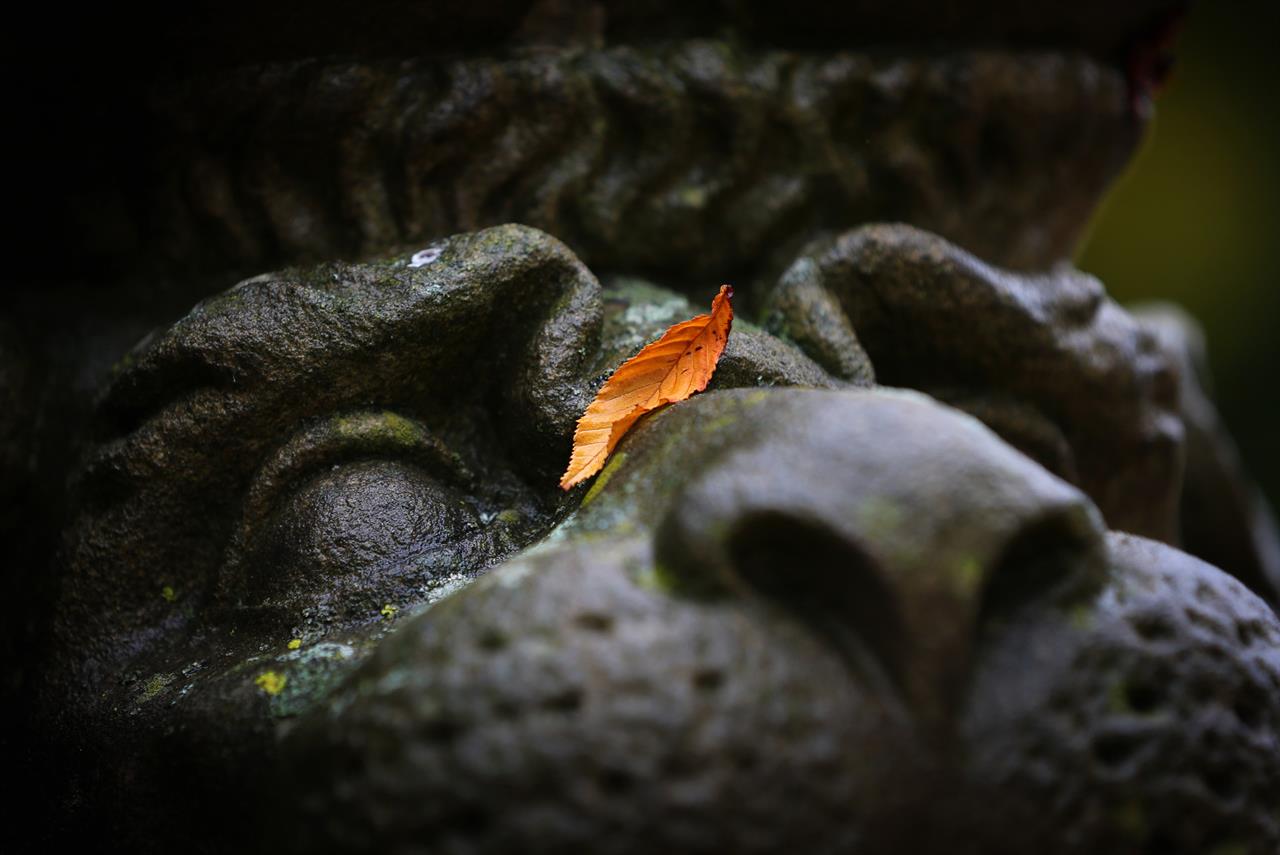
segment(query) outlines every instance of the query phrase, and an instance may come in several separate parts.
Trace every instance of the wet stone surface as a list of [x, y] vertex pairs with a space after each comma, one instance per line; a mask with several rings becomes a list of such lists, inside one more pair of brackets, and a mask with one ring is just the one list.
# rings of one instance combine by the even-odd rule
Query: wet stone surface
[[[146, 90], [144, 166], [84, 181], [86, 238], [66, 257], [99, 265], [55, 287], [32, 277], [21, 301], [31, 324], [0, 323], [0, 520], [19, 560], [4, 578], [4, 704], [20, 711], [15, 767], [34, 782], [18, 804], [50, 845], [138, 852], [755, 852], [1266, 855], [1280, 850], [1280, 540], [1215, 412], [1194, 323], [1165, 308], [1130, 314], [1066, 261], [1096, 203], [1139, 139], [1150, 108], [1125, 64], [1179, 4], [1079, 5], [1034, 15], [992, 0], [958, 17], [915, 4], [685, 6], [506, 2], [434, 19], [425, 11], [282, 35], [273, 5], [243, 19], [248, 39], [231, 50], [235, 16], [214, 16], [210, 52]], [[736, 285], [734, 330], [708, 391], [639, 420], [592, 483], [558, 490], [576, 419], [614, 368], [669, 326], [702, 311], [722, 280]], [[436, 22], [410, 51], [392, 20]], [[806, 35], [793, 19], [802, 9], [827, 29]]]

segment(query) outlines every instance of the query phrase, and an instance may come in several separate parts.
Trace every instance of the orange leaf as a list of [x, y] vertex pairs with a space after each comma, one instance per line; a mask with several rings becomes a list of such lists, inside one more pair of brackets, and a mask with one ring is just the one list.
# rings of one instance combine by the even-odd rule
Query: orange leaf
[[665, 404], [684, 400], [707, 386], [726, 343], [732, 323], [732, 287], [724, 284], [713, 301], [711, 312], [672, 326], [657, 340], [618, 367], [602, 387], [577, 424], [570, 463], [560, 482], [561, 487], [566, 490], [598, 472], [622, 436], [641, 416]]

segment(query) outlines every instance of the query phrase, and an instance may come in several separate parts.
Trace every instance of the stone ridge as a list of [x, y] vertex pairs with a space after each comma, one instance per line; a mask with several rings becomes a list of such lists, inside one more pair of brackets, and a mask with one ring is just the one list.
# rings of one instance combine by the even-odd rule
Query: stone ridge
[[713, 41], [693, 41], [658, 47], [545, 52], [504, 59], [412, 60], [362, 64], [344, 61], [306, 61], [213, 75], [173, 87], [153, 101], [157, 146], [166, 156], [150, 160], [147, 197], [138, 201], [140, 243], [119, 249], [162, 261], [166, 269], [262, 269], [285, 263], [368, 256], [486, 225], [517, 221], [555, 233], [595, 270], [640, 272], [676, 282], [738, 277], [787, 258], [819, 230], [848, 228], [870, 220], [903, 220], [938, 233], [995, 264], [1040, 269], [1069, 256], [1097, 201], [1137, 142], [1143, 123], [1133, 115], [1122, 73], [1080, 54], [972, 52], [898, 57], [847, 52], [826, 55], [746, 51]]

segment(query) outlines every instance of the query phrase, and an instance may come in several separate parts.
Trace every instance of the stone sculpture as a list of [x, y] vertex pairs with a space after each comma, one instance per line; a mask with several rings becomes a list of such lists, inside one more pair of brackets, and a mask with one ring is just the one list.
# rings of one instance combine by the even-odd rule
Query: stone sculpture
[[[1203, 352], [1192, 322], [1166, 308], [1130, 314], [1066, 262], [1093, 207], [1140, 137], [1147, 104], [1131, 65], [1179, 4], [1149, 2], [1121, 12], [1096, 3], [1032, 15], [994, 0], [963, 20], [908, 2], [803, 10], [832, 31], [807, 42], [775, 3], [671, 11], [664, 40], [630, 3], [509, 3], [454, 20], [464, 56], [377, 54], [364, 30], [358, 51], [206, 73], [151, 89], [156, 179], [132, 190], [134, 281], [177, 281], [153, 307], [141, 285], [100, 340], [62, 349], [0, 326], [0, 459], [12, 503], [50, 471], [24, 472], [40, 414], [61, 414], [72, 486], [56, 559], [37, 525], [16, 542], [58, 580], [20, 588], [48, 598], [47, 622], [13, 636], [42, 642], [20, 686], [45, 769], [49, 835], [130, 849], [446, 852], [1274, 852], [1280, 844], [1280, 552], [1269, 514], [1242, 473], [1197, 373]], [[732, 275], [743, 307], [709, 391], [642, 419], [591, 486], [557, 488], [575, 421], [609, 371], [672, 323], [688, 318]], [[101, 388], [81, 382], [121, 340], [187, 297], [200, 302], [118, 358]], [[215, 290], [220, 271], [279, 268]], [[858, 26], [868, 49], [833, 47]]]

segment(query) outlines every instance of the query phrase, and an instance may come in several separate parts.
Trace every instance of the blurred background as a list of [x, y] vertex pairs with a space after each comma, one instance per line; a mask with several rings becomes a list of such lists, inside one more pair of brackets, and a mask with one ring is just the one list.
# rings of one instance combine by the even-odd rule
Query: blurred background
[[1157, 100], [1155, 121], [1144, 147], [1096, 217], [1076, 264], [1099, 277], [1121, 303], [1159, 299], [1177, 302], [1201, 321], [1207, 334], [1216, 398], [1246, 464], [1274, 507], [1280, 503], [1280, 73], [1280, 10], [1275, 3], [1202, 2], [1193, 4], [1177, 46], [1177, 62], [1167, 88]]

